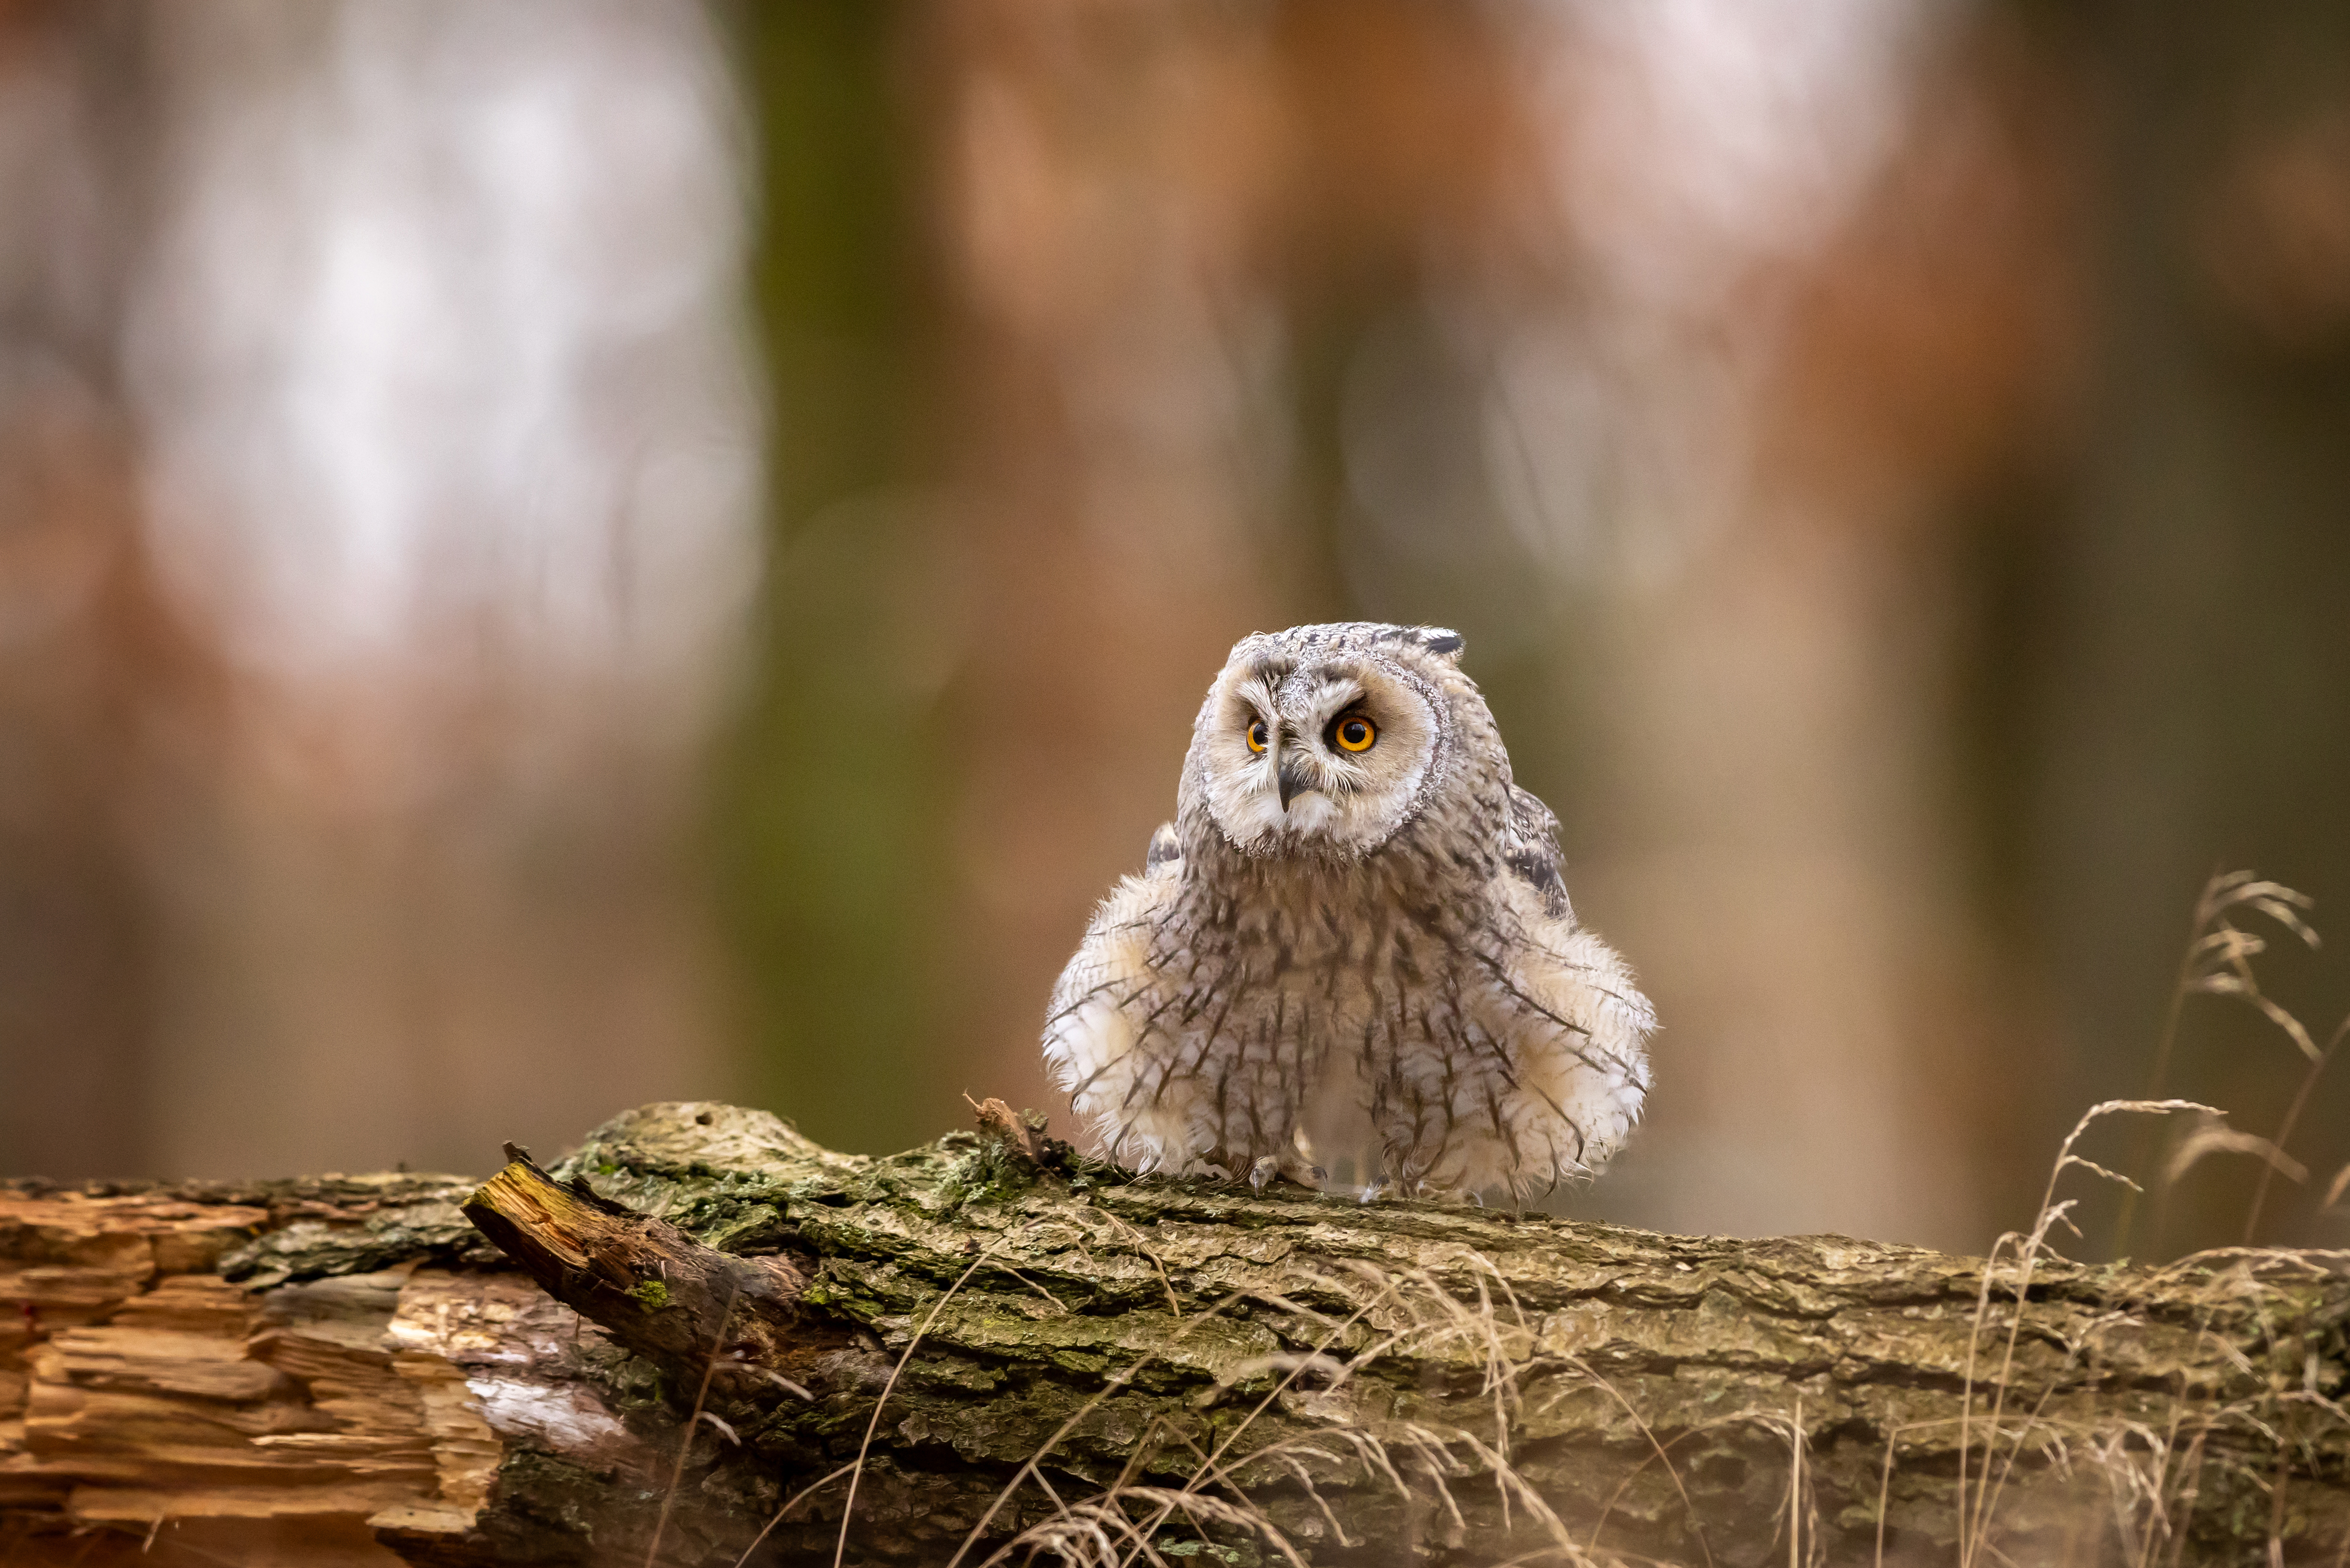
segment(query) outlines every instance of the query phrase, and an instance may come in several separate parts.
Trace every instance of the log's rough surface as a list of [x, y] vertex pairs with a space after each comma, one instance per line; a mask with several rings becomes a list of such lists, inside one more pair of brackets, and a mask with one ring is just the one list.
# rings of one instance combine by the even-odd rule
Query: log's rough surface
[[686, 1103], [625, 1114], [551, 1173], [518, 1158], [485, 1185], [406, 1175], [213, 1188], [0, 1187], [0, 1562], [375, 1564], [831, 1563], [847, 1518], [846, 1562], [978, 1562], [1010, 1544], [1135, 1563], [1931, 1562], [2336, 1562], [2350, 1541], [2350, 1423], [2344, 1411], [2350, 1271], [2341, 1254], [2225, 1254], [2158, 1269], [1997, 1265], [1827, 1236], [1752, 1241], [1674, 1237], [1485, 1210], [1128, 1178], [1031, 1137], [962, 1135], [887, 1159], [830, 1154], [765, 1113]]

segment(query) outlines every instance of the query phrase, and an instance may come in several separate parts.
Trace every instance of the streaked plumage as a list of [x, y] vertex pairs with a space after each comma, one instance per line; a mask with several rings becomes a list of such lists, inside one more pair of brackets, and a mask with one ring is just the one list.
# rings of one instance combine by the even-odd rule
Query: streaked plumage
[[1553, 814], [1515, 784], [1486, 703], [1458, 666], [1462, 639], [1442, 629], [1347, 622], [1253, 636], [1238, 644], [1203, 703], [1179, 784], [1177, 817], [1153, 836], [1144, 874], [1124, 878], [1098, 910], [1055, 991], [1043, 1043], [1049, 1069], [1114, 1159], [1139, 1169], [1316, 1180], [1326, 1168], [1369, 1191], [1528, 1193], [1600, 1168], [1637, 1122], [1649, 1078], [1644, 1044], [1654, 1016], [1618, 955], [1575, 921], [1563, 882]]

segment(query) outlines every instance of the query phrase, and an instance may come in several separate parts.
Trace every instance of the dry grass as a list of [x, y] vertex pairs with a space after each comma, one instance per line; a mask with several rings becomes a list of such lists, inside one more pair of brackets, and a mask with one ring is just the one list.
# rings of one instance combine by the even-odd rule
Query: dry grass
[[698, 1429], [704, 1414], [710, 1385], [724, 1347], [726, 1330], [731, 1322], [739, 1286], [732, 1282], [721, 1312], [690, 1416], [681, 1433], [677, 1454], [646, 1556], [646, 1568], [654, 1568]]
[[[2322, 945], [2318, 932], [2306, 918], [2314, 904], [2307, 896], [2248, 870], [2212, 876], [2199, 894], [2143, 1098], [2160, 1099], [2168, 1085], [2187, 1003], [2199, 994], [2232, 1000], [2261, 1013], [2308, 1064], [2299, 1090], [2273, 1140], [2223, 1127], [2218, 1114], [2178, 1143], [2167, 1167], [2166, 1180], [2173, 1184], [2201, 1158], [2212, 1153], [2248, 1153], [2264, 1160], [2264, 1170], [2247, 1214], [2244, 1244], [2252, 1245], [2272, 1179], [2277, 1174], [2304, 1183], [2308, 1172], [2283, 1152], [2312, 1092], [2350, 1026], [2348, 1016], [2321, 1049], [2303, 1022], [2262, 990], [2252, 961], [2267, 950], [2271, 940], [2244, 926], [2256, 916], [2313, 950]], [[2139, 1192], [2135, 1189], [2122, 1207], [2112, 1245], [2116, 1255], [2127, 1251]], [[2329, 1189], [2324, 1205], [2330, 1208], [2350, 1184], [2350, 1165], [2345, 1165]], [[2154, 1165], [2150, 1144], [2142, 1146], [2138, 1166], [2148, 1169]]]
[[[2350, 1017], [2319, 1048], [2303, 1023], [2262, 990], [2252, 963], [2269, 943], [2238, 923], [2245, 915], [2262, 916], [2314, 950], [2321, 940], [2305, 918], [2313, 904], [2305, 895], [2247, 871], [2214, 875], [2201, 892], [2154, 1061], [2149, 1098], [2104, 1103], [2087, 1111], [2064, 1142], [2030, 1233], [2002, 1235], [1986, 1263], [1970, 1356], [1964, 1419], [1970, 1423], [1979, 1348], [2004, 1253], [2012, 1266], [2010, 1320], [1970, 1495], [1971, 1433], [1961, 1433], [1958, 1516], [1960, 1568], [2006, 1559], [1994, 1542], [1997, 1506], [2027, 1442], [2036, 1435], [2053, 1443], [2055, 1468], [2087, 1467], [2106, 1481], [2113, 1542], [2134, 1568], [2179, 1562], [2187, 1547], [2187, 1526], [2201, 1490], [2209, 1437], [2233, 1425], [2251, 1426], [2283, 1448], [2255, 1404], [2239, 1403], [2195, 1412], [2182, 1392], [2165, 1430], [2124, 1422], [2070, 1449], [2066, 1434], [2041, 1428], [2038, 1407], [2011, 1434], [2002, 1425], [2033, 1274], [2058, 1224], [2078, 1236], [2068, 1217], [2078, 1199], [2056, 1199], [2057, 1185], [2071, 1168], [2121, 1184], [2132, 1194], [2116, 1228], [2116, 1249], [2126, 1241], [2141, 1184], [2074, 1152], [2091, 1125], [2108, 1115], [2194, 1113], [2200, 1118], [2163, 1163], [2160, 1180], [2174, 1185], [2210, 1155], [2240, 1154], [2259, 1158], [2264, 1168], [2247, 1214], [2242, 1248], [2181, 1260], [2173, 1269], [2232, 1259], [2239, 1269], [2310, 1266], [2298, 1254], [2253, 1249], [2262, 1206], [2274, 1177], [2304, 1183], [2309, 1173], [2284, 1150], [2318, 1080], [2350, 1030]], [[2218, 1107], [2155, 1096], [2166, 1084], [2186, 1002], [2196, 994], [2234, 999], [2260, 1012], [2309, 1064], [2274, 1139], [2231, 1128]], [[2313, 1386], [2282, 1397], [2350, 1425], [2350, 1415], [2318, 1394]], [[2281, 1563], [2284, 1477], [2273, 1480], [2271, 1557]], [[2328, 1208], [2350, 1187], [2350, 1167], [2344, 1168], [2324, 1196]], [[2225, 1271], [2214, 1283], [2214, 1295], [2228, 1289], [2235, 1275]], [[2091, 1561], [2104, 1555], [2095, 1543], [2076, 1543]]]
[[[1493, 1489], [1505, 1523], [1529, 1521], [1549, 1543], [1524, 1562], [1597, 1562], [1511, 1461], [1510, 1448], [1525, 1375], [1534, 1367], [1530, 1332], [1491, 1261], [1468, 1251], [1474, 1292], [1458, 1296], [1423, 1269], [1389, 1272], [1358, 1262], [1323, 1282], [1327, 1290], [1354, 1303], [1343, 1318], [1308, 1312], [1291, 1302], [1267, 1303], [1319, 1319], [1322, 1330], [1309, 1351], [1243, 1364], [1228, 1373], [1228, 1387], [1275, 1372], [1274, 1383], [1210, 1449], [1161, 1427], [1139, 1446], [1118, 1481], [1070, 1501], [1048, 1482], [1040, 1465], [1110, 1390], [1084, 1407], [1014, 1477], [948, 1564], [957, 1568], [1019, 1488], [1035, 1485], [1054, 1511], [982, 1559], [981, 1567], [1040, 1558], [1091, 1568], [1170, 1567], [1155, 1541], [1171, 1523], [1217, 1527], [1258, 1540], [1280, 1561], [1304, 1568], [1305, 1555], [1250, 1491], [1249, 1474], [1276, 1475], [1294, 1483], [1338, 1546], [1360, 1547], [1322, 1488], [1335, 1481], [1387, 1488], [1400, 1499], [1419, 1499], [1460, 1529], [1467, 1525], [1453, 1488], [1482, 1475]], [[1409, 1422], [1378, 1423], [1364, 1419], [1345, 1392], [1394, 1357], [1440, 1357], [1465, 1349], [1482, 1368], [1481, 1401], [1491, 1413], [1491, 1433]], [[1249, 1448], [1244, 1444], [1265, 1414], [1311, 1379], [1319, 1429]], [[1365, 1346], [1342, 1358], [1331, 1353], [1354, 1329], [1383, 1314], [1388, 1321]], [[1135, 1474], [1188, 1459], [1189, 1477], [1175, 1488], [1138, 1482]], [[1122, 1387], [1149, 1358], [1112, 1380]]]
[[[1053, 1453], [1083, 1421], [1154, 1359], [1141, 1356], [1074, 1414], [1005, 1485], [947, 1565], [968, 1562], [992, 1522], [1023, 1489], [1033, 1489], [1049, 1512], [978, 1561], [978, 1568], [1042, 1560], [1091, 1568], [1172, 1568], [1162, 1532], [1180, 1524], [1204, 1541], [1211, 1528], [1258, 1541], [1274, 1560], [1304, 1568], [1307, 1550], [1253, 1493], [1258, 1477], [1287, 1481], [1340, 1549], [1366, 1544], [1347, 1529], [1344, 1503], [1367, 1489], [1384, 1490], [1454, 1532], [1471, 1530], [1462, 1487], [1489, 1488], [1504, 1532], [1529, 1527], [1543, 1543], [1512, 1563], [1639, 1563], [1649, 1560], [1601, 1547], [1607, 1511], [1581, 1540], [1512, 1459], [1529, 1382], [1538, 1374], [1571, 1374], [1600, 1390], [1625, 1410], [1680, 1497], [1705, 1562], [1712, 1559], [1680, 1473], [1630, 1401], [1579, 1357], [1535, 1353], [1534, 1334], [1501, 1272], [1484, 1256], [1466, 1250], [1457, 1257], [1469, 1288], [1449, 1287], [1428, 1269], [1384, 1270], [1356, 1262], [1321, 1282], [1352, 1304], [1343, 1315], [1319, 1314], [1288, 1300], [1265, 1303], [1317, 1323], [1319, 1331], [1305, 1352], [1260, 1358], [1228, 1370], [1226, 1387], [1277, 1374], [1235, 1425], [1208, 1449], [1159, 1424], [1147, 1433], [1112, 1484], [1066, 1497], [1046, 1472]], [[1384, 1364], [1405, 1357], [1416, 1364], [1454, 1358], [1475, 1368], [1485, 1419], [1471, 1427], [1370, 1418], [1349, 1387], [1374, 1380]], [[1769, 1432], [1788, 1447], [1790, 1481], [1779, 1515], [1791, 1568], [1824, 1561], [1824, 1533], [1805, 1459], [1810, 1439], [1799, 1394], [1788, 1410], [1747, 1410], [1707, 1423], [1703, 1431], [1742, 1426]], [[1309, 1410], [1317, 1429], [1248, 1447], [1260, 1420], [1284, 1399]], [[1336, 1349], [1366, 1324], [1373, 1337], [1342, 1357]], [[1179, 1486], [1142, 1481], [1139, 1473], [1184, 1471]], [[1187, 1322], [1200, 1324], [1234, 1303], [1231, 1297]]]

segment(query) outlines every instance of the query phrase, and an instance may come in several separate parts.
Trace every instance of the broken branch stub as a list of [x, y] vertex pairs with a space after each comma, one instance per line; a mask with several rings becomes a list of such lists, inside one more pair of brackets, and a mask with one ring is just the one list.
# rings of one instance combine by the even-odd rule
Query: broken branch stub
[[715, 1355], [713, 1379], [723, 1384], [761, 1383], [837, 1343], [840, 1336], [812, 1328], [795, 1306], [807, 1285], [807, 1274], [782, 1255], [740, 1257], [697, 1243], [665, 1220], [600, 1197], [581, 1176], [561, 1184], [523, 1154], [474, 1191], [462, 1206], [466, 1217], [553, 1296], [603, 1328], [619, 1345], [666, 1367], [700, 1369]]

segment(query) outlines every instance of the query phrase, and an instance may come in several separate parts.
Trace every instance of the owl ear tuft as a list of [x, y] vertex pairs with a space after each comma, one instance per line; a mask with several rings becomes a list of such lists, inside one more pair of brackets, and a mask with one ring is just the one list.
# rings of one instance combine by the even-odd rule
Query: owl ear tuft
[[1457, 660], [1465, 647], [1465, 639], [1459, 632], [1444, 628], [1424, 627], [1416, 629], [1417, 640], [1427, 652]]

